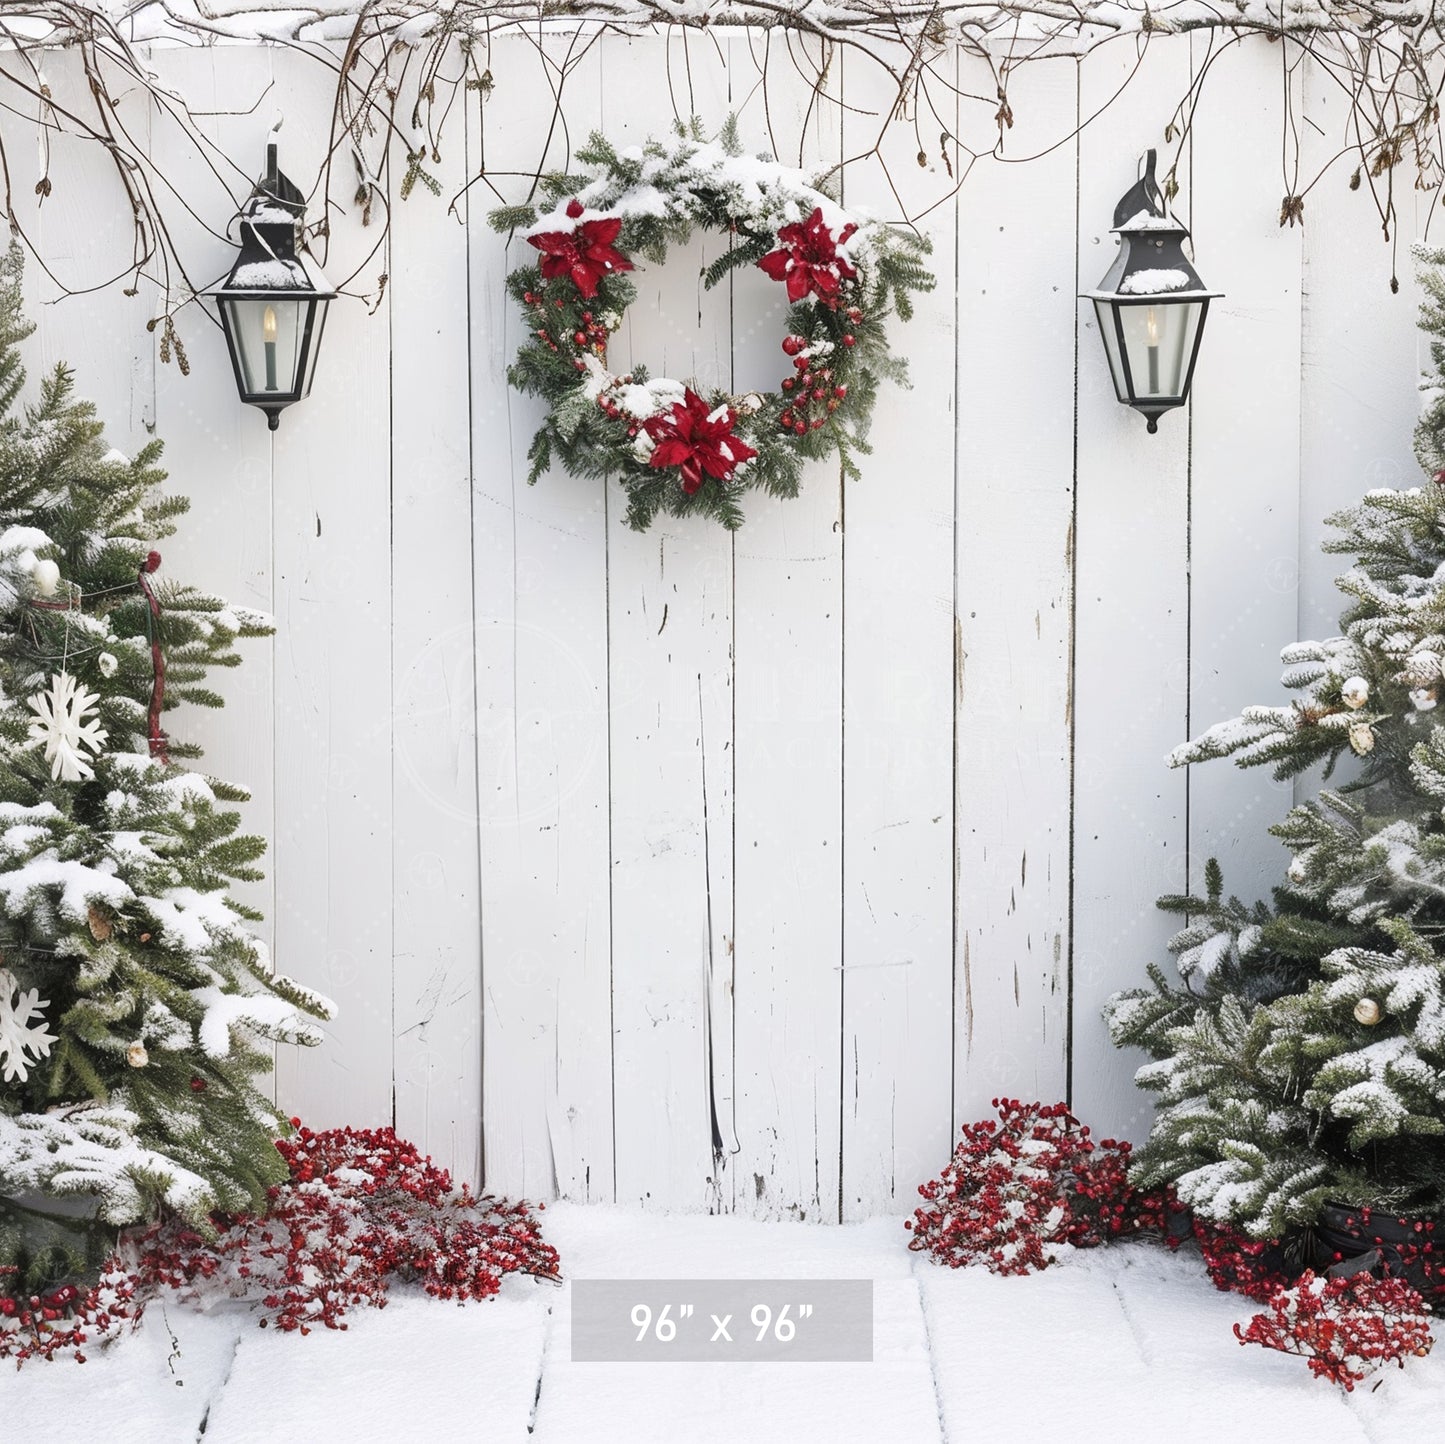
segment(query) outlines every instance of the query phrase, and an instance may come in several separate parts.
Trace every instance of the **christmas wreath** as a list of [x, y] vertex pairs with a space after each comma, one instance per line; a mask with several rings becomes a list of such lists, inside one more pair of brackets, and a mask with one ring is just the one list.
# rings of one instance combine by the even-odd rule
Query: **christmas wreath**
[[[884, 322], [892, 310], [905, 320], [912, 315], [911, 292], [931, 290], [934, 280], [922, 261], [928, 241], [877, 221], [851, 215], [817, 182], [768, 158], [745, 155], [732, 120], [710, 141], [694, 121], [669, 140], [619, 150], [597, 133], [577, 155], [587, 174], [547, 176], [541, 181], [544, 205], [498, 209], [489, 219], [498, 231], [519, 231], [540, 256], [510, 273], [507, 287], [527, 318], [527, 335], [508, 374], [513, 386], [545, 399], [550, 411], [528, 450], [532, 483], [556, 460], [575, 476], [619, 478], [628, 493], [627, 522], [644, 531], [657, 514], [709, 514], [733, 530], [742, 522], [741, 493], [755, 487], [786, 498], [797, 494], [803, 462], [838, 455], [845, 475], [857, 475], [854, 453], [866, 452], [868, 422], [881, 379], [905, 381], [905, 365], [888, 350]], [[643, 366], [621, 375], [608, 369], [608, 344], [636, 295], [633, 256], [664, 263], [669, 244], [686, 242], [696, 226], [726, 233], [731, 245], [703, 274], [711, 288], [736, 268], [754, 265], [785, 286], [791, 304], [781, 348], [792, 364], [776, 393], [737, 396], [690, 381], [651, 376]]]

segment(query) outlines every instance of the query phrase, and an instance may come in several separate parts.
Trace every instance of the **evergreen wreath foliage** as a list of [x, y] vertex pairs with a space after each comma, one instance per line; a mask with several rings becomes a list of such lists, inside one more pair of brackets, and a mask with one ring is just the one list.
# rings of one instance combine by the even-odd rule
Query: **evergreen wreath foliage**
[[[885, 324], [890, 314], [911, 318], [913, 293], [932, 289], [927, 239], [844, 211], [825, 185], [765, 157], [747, 156], [732, 118], [711, 141], [695, 119], [666, 141], [619, 149], [598, 133], [577, 154], [586, 174], [548, 176], [542, 181], [543, 205], [506, 207], [490, 215], [495, 230], [521, 232], [543, 257], [510, 273], [507, 288], [527, 318], [528, 334], [507, 374], [514, 387], [545, 399], [550, 411], [530, 446], [530, 482], [556, 462], [581, 478], [616, 476], [626, 490], [628, 525], [644, 531], [660, 511], [676, 516], [702, 513], [735, 530], [743, 520], [741, 493], [752, 488], [785, 498], [797, 495], [804, 462], [838, 458], [845, 476], [858, 476], [855, 455], [866, 452], [871, 411], [883, 380], [906, 384], [906, 366], [889, 351]], [[787, 285], [791, 307], [782, 346], [794, 369], [776, 393], [737, 396], [687, 380], [653, 377], [643, 365], [620, 377], [607, 369], [608, 344], [638, 293], [629, 275], [633, 255], [659, 265], [698, 228], [728, 234], [732, 243], [703, 275], [710, 288], [739, 268], [755, 265]]]

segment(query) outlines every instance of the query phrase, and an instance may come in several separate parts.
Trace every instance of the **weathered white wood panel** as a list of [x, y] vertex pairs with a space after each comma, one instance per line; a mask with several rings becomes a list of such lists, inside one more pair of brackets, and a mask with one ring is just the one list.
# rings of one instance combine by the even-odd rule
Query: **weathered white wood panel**
[[[736, 695], [735, 1050], [737, 1105], [736, 1207], [759, 1216], [839, 1217], [842, 1093], [842, 492], [837, 467], [810, 466], [795, 500], [749, 497], [747, 523], [735, 540], [735, 691]], [[826, 168], [840, 157], [839, 71], [830, 71], [820, 96], [791, 67], [776, 66], [766, 84], [767, 118], [779, 139], [793, 138], [789, 162]], [[749, 271], [734, 280], [735, 314], [749, 318], [733, 335], [738, 385], [755, 386], [782, 375], [785, 302], [763, 274]], [[750, 139], [760, 134], [761, 89], [741, 114]], [[745, 83], [741, 42], [733, 42], [737, 85]], [[802, 44], [799, 65], [810, 72], [820, 57]]]
[[[951, 1146], [951, 1106], [946, 1087], [951, 1057], [953, 760], [952, 689], [956, 342], [955, 287], [957, 207], [947, 203], [922, 219], [921, 228], [932, 244], [938, 291], [921, 299], [912, 321], [892, 325], [891, 341], [909, 363], [910, 389], [887, 388], [870, 439], [874, 453], [858, 459], [862, 476], [845, 487], [843, 558], [843, 676], [842, 1209], [845, 1220], [908, 1206]], [[915, 132], [890, 124], [898, 88], [876, 65], [843, 57], [843, 155], [864, 157], [844, 171], [844, 203], [901, 222], [926, 209], [947, 185], [946, 165], [961, 161], [951, 133], [919, 167]], [[955, 131], [953, 96], [939, 93], [949, 131]], [[892, 1064], [901, 1048], [912, 1061], [903, 1071]], [[887, 128], [881, 155], [867, 156]], [[914, 117], [921, 126], [939, 123], [927, 113]]]
[[459, 110], [441, 119], [431, 136], [407, 134], [408, 149], [434, 150], [424, 164], [442, 190], [435, 196], [421, 186], [392, 216], [387, 299], [391, 337], [392, 621], [393, 994], [396, 1128], [473, 1185], [480, 1183], [481, 955], [475, 718], [476, 700], [472, 557], [470, 383], [471, 325], [457, 325], [457, 300], [468, 294], [467, 198], [452, 206], [467, 182], [466, 113]]
[[[192, 507], [166, 548], [163, 570], [262, 612], [274, 613], [271, 436], [259, 411], [238, 406], [220, 328], [209, 311], [192, 304], [177, 311], [174, 322], [191, 367], [184, 376], [176, 360], [154, 366], [155, 433], [166, 443], [162, 461], [174, 489], [189, 495]], [[256, 121], [245, 115], [270, 81], [270, 56], [252, 53], [245, 64], [225, 63], [215, 51], [167, 52], [165, 80], [209, 114], [202, 123], [219, 169], [218, 155], [235, 158], [230, 191], [209, 170], [191, 138], [173, 119], [152, 115], [151, 153], [158, 169], [211, 199], [213, 231], [222, 232], [230, 213], [249, 187], [246, 169], [260, 171]], [[168, 723], [172, 731], [205, 747], [204, 769], [249, 788], [252, 800], [241, 810], [245, 827], [270, 839], [275, 838], [274, 640], [241, 642], [242, 667], [213, 680], [227, 703], [220, 714], [188, 709]], [[191, 217], [183, 217], [177, 238], [194, 264], [195, 283], [207, 284], [228, 269], [235, 251], [226, 241]], [[238, 895], [267, 915], [260, 932], [274, 940], [275, 850], [264, 861], [266, 881], [238, 888]], [[283, 972], [302, 966], [301, 959], [277, 959]], [[154, 291], [130, 304], [155, 304]]]
[[[1148, 1115], [1098, 1017], [1104, 997], [1162, 957], [1171, 924], [1152, 904], [1221, 853], [1232, 891], [1263, 893], [1282, 862], [1264, 831], [1290, 791], [1222, 766], [1170, 774], [1162, 756], [1192, 730], [1275, 689], [1280, 644], [1336, 625], [1338, 559], [1318, 556], [1323, 515], [1371, 486], [1412, 482], [1416, 302], [1404, 257], [1398, 297], [1367, 195], [1348, 191], [1344, 166], [1309, 193], [1304, 231], [1278, 230], [1275, 155], [1281, 112], [1277, 47], [1248, 41], [1215, 61], [1178, 173], [1204, 276], [1227, 294], [1211, 318], [1191, 411], [1166, 416], [1156, 437], [1113, 399], [1090, 309], [1074, 300], [1108, 265], [1112, 208], [1191, 80], [1191, 41], [1156, 39], [1123, 96], [1095, 117], [1136, 63], [1128, 45], [1013, 73], [1001, 153], [978, 106], [923, 115], [887, 141], [888, 174], [867, 153], [892, 96], [865, 63], [820, 52], [764, 34], [510, 35], [477, 48], [491, 90], [471, 91], [442, 134], [442, 199], [418, 191], [351, 289], [386, 296], [374, 315], [353, 298], [335, 304], [314, 395], [271, 434], [234, 400], [220, 335], [194, 305], [176, 317], [193, 375], [157, 365], [146, 289], [40, 304], [32, 363], [69, 358], [120, 446], [135, 449], [158, 420], [176, 482], [196, 503], [165, 565], [278, 615], [277, 644], [253, 647], [220, 716], [175, 719], [207, 743], [209, 765], [258, 789], [247, 822], [271, 832], [277, 960], [342, 1004], [323, 1050], [282, 1056], [278, 1096], [314, 1124], [394, 1122], [460, 1175], [504, 1192], [833, 1219], [899, 1209], [993, 1095], [1064, 1096], [1100, 1131], [1140, 1135]], [[553, 472], [529, 489], [524, 454], [542, 411], [504, 381], [523, 324], [502, 284], [530, 251], [485, 226], [492, 204], [522, 199], [539, 164], [561, 169], [593, 126], [635, 142], [695, 110], [711, 127], [733, 109], [748, 145], [812, 167], [855, 157], [842, 176], [848, 202], [894, 215], [942, 195], [940, 126], [978, 155], [959, 193], [926, 216], [940, 288], [895, 335], [915, 389], [882, 394], [861, 482], [813, 467], [796, 502], [753, 499], [736, 538], [698, 522], [627, 531], [618, 490]], [[283, 165], [308, 186], [327, 143], [331, 75], [303, 54], [241, 48], [156, 52], [156, 69], [203, 111], [222, 179], [165, 116], [135, 117], [158, 167], [209, 190], [217, 229], [246, 189], [284, 102]], [[697, 274], [721, 238], [706, 237], [651, 270], [615, 354], [745, 391], [777, 384], [784, 306], [778, 287], [752, 269], [705, 294]], [[24, 201], [28, 228], [69, 285], [128, 248], [125, 203], [103, 157], [57, 137], [51, 198]], [[1342, 98], [1305, 76], [1304, 173], [1342, 142]], [[344, 279], [377, 237], [336, 208], [329, 271]], [[228, 244], [192, 220], [178, 234], [200, 282], [226, 268]], [[33, 129], [1, 120], [20, 193], [41, 174]], [[991, 94], [995, 78], [964, 64], [959, 93]], [[47, 78], [74, 89], [75, 58], [58, 56]], [[34, 267], [37, 303], [56, 291]]]
[[[609, 874], [609, 830], [607, 533], [604, 490], [555, 473], [528, 488], [526, 450], [543, 413], [535, 401], [510, 390], [504, 377], [524, 324], [503, 289], [506, 272], [535, 252], [490, 232], [484, 217], [498, 197], [517, 202], [538, 167], [566, 168], [571, 146], [601, 121], [598, 54], [566, 36], [550, 36], [538, 46], [516, 36], [480, 57], [496, 79], [468, 154], [475, 181], [469, 193], [472, 413], [478, 710], [477, 736], [482, 863], [485, 1175], [488, 1188], [536, 1197], [559, 1190], [579, 1200], [609, 1200], [613, 1197], [612, 1020]], [[554, 96], [561, 91], [568, 124], [557, 121]]]
[[[336, 1000], [339, 1010], [322, 1048], [278, 1051], [277, 1089], [315, 1126], [390, 1124], [394, 1097], [392, 771], [392, 529], [389, 326], [387, 309], [340, 301], [332, 304], [312, 397], [305, 405], [327, 423], [307, 426], [304, 408], [285, 415], [273, 436], [274, 584], [278, 623], [275, 711], [277, 818], [274, 857], [277, 949], [291, 971]], [[285, 167], [300, 184], [317, 173], [330, 143], [330, 110], [293, 104], [317, 85], [314, 59], [278, 49], [269, 55], [278, 96], [286, 97]], [[332, 214], [327, 272], [334, 285], [358, 272], [350, 289], [374, 295], [388, 264], [385, 252], [367, 259], [376, 239], [354, 213]], [[257, 112], [244, 153], [260, 165], [271, 116]]]
[[[1190, 203], [1202, 276], [1223, 298], [1213, 302], [1191, 408], [1189, 697], [1188, 734], [1279, 693], [1279, 651], [1296, 626], [1296, 559], [1300, 543], [1300, 426], [1301, 231], [1277, 225], [1278, 173], [1271, 167], [1241, 163], [1243, 153], [1262, 153], [1285, 120], [1279, 56], [1271, 47], [1233, 46], [1216, 57], [1194, 117]], [[1189, 770], [1189, 884], [1202, 890], [1205, 860], [1219, 857], [1228, 891], [1253, 900], [1281, 878], [1287, 858], [1266, 829], [1286, 812], [1292, 796], [1267, 768], [1246, 770], [1220, 762]], [[1246, 116], [1230, 99], [1246, 92], [1256, 98]], [[1208, 48], [1195, 42], [1195, 68], [1204, 63]], [[1240, 387], [1243, 376], [1257, 376], [1260, 384]]]
[[[1414, 485], [1420, 479], [1411, 444], [1418, 408], [1418, 291], [1408, 247], [1415, 238], [1414, 194], [1397, 183], [1394, 198], [1403, 215], [1390, 245], [1382, 243], [1383, 184], [1363, 177], [1359, 191], [1348, 187], [1359, 156], [1345, 154], [1306, 197], [1303, 237], [1303, 318], [1301, 351], [1300, 510], [1298, 636], [1309, 638], [1338, 634], [1342, 598], [1333, 581], [1347, 566], [1347, 558], [1321, 553], [1318, 542], [1328, 531], [1322, 520], [1373, 487]], [[1304, 101], [1311, 123], [1301, 127], [1305, 177], [1352, 144], [1347, 100], [1332, 79], [1306, 63], [1303, 72]], [[1422, 196], [1422, 218], [1436, 199]], [[1400, 292], [1390, 291], [1391, 274], [1399, 275]]]
[[[646, 534], [627, 528], [620, 488], [610, 488], [607, 556], [610, 702], [612, 949], [617, 1196], [620, 1202], [664, 1208], [720, 1209], [725, 1150], [720, 1119], [731, 1112], [730, 1055], [715, 1047], [714, 1016], [721, 1025], [730, 1002], [716, 984], [730, 969], [733, 755], [732, 642], [732, 537], [710, 520], [660, 518]], [[647, 369], [708, 388], [731, 385], [730, 287], [703, 288], [703, 272], [727, 246], [726, 236], [700, 235], [670, 251], [666, 267], [638, 263], [638, 295], [608, 358], [614, 370]], [[666, 125], [653, 87], [634, 83], [640, 74], [687, 73], [700, 114], [727, 114], [727, 74], [713, 47], [683, 33], [674, 36], [604, 39], [601, 57], [603, 130], [617, 144], [640, 145]]]
[[[1078, 71], [1072, 60], [1022, 68], [1008, 84], [1015, 125], [1003, 133], [1001, 154], [980, 156], [961, 191], [958, 265], [956, 648], [952, 671], [956, 725], [956, 923], [953, 1032], [955, 1126], [986, 1114], [997, 1095], [1061, 1098], [1066, 1094], [1069, 988], [1071, 666], [1076, 282]], [[988, 93], [981, 67], [964, 65], [960, 88]], [[990, 138], [967, 134], [964, 141], [983, 150]]]
[[[1185, 777], [1165, 770], [1162, 757], [1186, 733], [1188, 658], [1188, 410], [1164, 416], [1156, 435], [1148, 435], [1143, 418], [1115, 401], [1091, 304], [1079, 302], [1076, 485], [1078, 489], [1074, 713], [1074, 868], [1071, 1094], [1076, 1110], [1102, 1134], [1131, 1138], [1144, 1126], [1147, 1104], [1131, 1083], [1135, 1060], [1112, 1048], [1100, 1012], [1110, 994], [1141, 979], [1145, 962], [1162, 956], [1169, 922], [1151, 906], [1156, 896], [1183, 888], [1187, 850]], [[1080, 290], [1094, 286], [1111, 261], [1113, 207], [1135, 179], [1140, 152], [1157, 143], [1191, 77], [1188, 45], [1155, 49], [1116, 102], [1080, 131], [1078, 201]], [[1080, 67], [1080, 115], [1091, 116], [1117, 91], [1137, 59], [1126, 46], [1108, 46], [1090, 56]], [[1189, 194], [1188, 154], [1180, 158], [1178, 176], [1184, 198]]]

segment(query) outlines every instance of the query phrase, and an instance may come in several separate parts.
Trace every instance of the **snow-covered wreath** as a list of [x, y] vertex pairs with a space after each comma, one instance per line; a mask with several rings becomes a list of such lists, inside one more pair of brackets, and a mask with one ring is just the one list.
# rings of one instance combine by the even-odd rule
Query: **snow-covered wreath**
[[[519, 205], [494, 212], [490, 219], [497, 231], [517, 230], [542, 255], [508, 275], [508, 288], [526, 315], [528, 333], [508, 374], [513, 386], [544, 398], [551, 410], [529, 449], [531, 482], [556, 460], [575, 476], [618, 478], [627, 491], [627, 523], [643, 531], [657, 514], [707, 513], [731, 529], [742, 523], [740, 494], [755, 487], [785, 498], [797, 495], [802, 463], [838, 455], [845, 475], [857, 474], [853, 453], [867, 451], [867, 427], [880, 379], [905, 380], [905, 366], [888, 351], [884, 319], [894, 310], [905, 321], [912, 315], [911, 292], [931, 290], [934, 279], [923, 263], [927, 240], [847, 211], [804, 172], [744, 153], [731, 119], [713, 141], [693, 122], [668, 141], [618, 149], [597, 133], [577, 155], [587, 174], [544, 177], [543, 208]], [[781, 348], [792, 365], [776, 393], [735, 396], [693, 381], [651, 376], [642, 365], [620, 376], [608, 368], [608, 344], [637, 293], [630, 278], [636, 255], [661, 265], [670, 244], [686, 242], [696, 226], [729, 235], [731, 245], [703, 274], [709, 288], [739, 267], [755, 265], [786, 286], [790, 309]]]

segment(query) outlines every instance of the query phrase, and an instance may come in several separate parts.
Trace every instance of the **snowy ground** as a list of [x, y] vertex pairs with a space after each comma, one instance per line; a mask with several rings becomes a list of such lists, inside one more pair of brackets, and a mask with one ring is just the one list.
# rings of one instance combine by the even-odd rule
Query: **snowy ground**
[[1079, 1254], [1038, 1276], [1000, 1279], [980, 1270], [947, 1272], [910, 1253], [897, 1220], [840, 1228], [695, 1217], [663, 1218], [561, 1204], [547, 1210], [544, 1224], [571, 1278], [873, 1278], [876, 1355], [872, 1364], [573, 1364], [569, 1358], [570, 1290], [512, 1279], [500, 1299], [457, 1307], [399, 1293], [385, 1311], [356, 1310], [349, 1332], [282, 1336], [229, 1309], [206, 1314], [152, 1304], [140, 1330], [81, 1367], [64, 1360], [0, 1378], [0, 1435], [46, 1432], [62, 1418], [66, 1437], [105, 1439], [111, 1444], [255, 1444], [282, 1439], [400, 1443], [452, 1439], [490, 1444], [740, 1444], [1012, 1444], [1016, 1441], [1168, 1440], [1170, 1444], [1407, 1444], [1439, 1438], [1445, 1410], [1445, 1348], [1348, 1396], [1309, 1375], [1302, 1361], [1236, 1344], [1229, 1326], [1253, 1312], [1247, 1301], [1214, 1291], [1195, 1258], [1135, 1244]]

